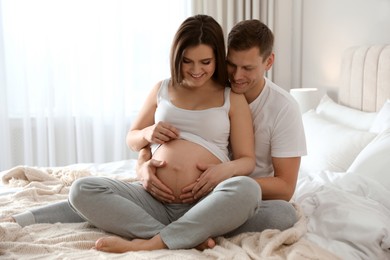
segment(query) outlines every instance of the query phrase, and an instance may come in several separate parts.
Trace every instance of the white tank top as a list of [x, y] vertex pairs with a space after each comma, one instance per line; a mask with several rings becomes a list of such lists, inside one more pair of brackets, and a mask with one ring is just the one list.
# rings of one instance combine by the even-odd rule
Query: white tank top
[[[179, 108], [171, 103], [168, 90], [170, 79], [168, 79], [163, 81], [158, 92], [157, 99], [157, 108], [155, 114], [155, 121], [156, 123], [161, 121], [169, 123], [179, 129], [180, 133], [180, 138], [186, 140], [193, 142], [202, 146], [212, 153], [223, 162], [229, 161], [228, 147], [230, 132], [230, 121], [229, 117], [230, 103], [230, 88], [225, 88], [224, 97], [224, 102], [223, 106], [200, 110], [190, 110]], [[152, 152], [153, 154], [158, 147], [158, 145], [154, 144], [152, 146]]]

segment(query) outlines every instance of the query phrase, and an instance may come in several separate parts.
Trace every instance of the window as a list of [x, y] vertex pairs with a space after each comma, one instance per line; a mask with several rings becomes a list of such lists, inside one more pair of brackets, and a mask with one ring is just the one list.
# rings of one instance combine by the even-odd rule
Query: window
[[0, 169], [4, 169], [20, 164], [47, 166], [55, 166], [81, 162], [104, 162], [129, 158], [129, 151], [125, 143], [125, 137], [133, 116], [137, 113], [150, 89], [160, 80], [169, 77], [169, 51], [174, 34], [181, 23], [190, 13], [188, 0], [135, 0], [0, 0], [0, 59], [0, 84], [0, 125], [0, 145], [3, 151], [0, 160]]
[[169, 49], [175, 31], [187, 15], [187, 2], [181, 0], [159, 1], [117, 1], [107, 0], [103, 1], [89, 0], [13, 0], [2, 2], [3, 33], [8, 111], [13, 116], [21, 116], [28, 110], [30, 114], [45, 113], [66, 114], [71, 110], [73, 114], [85, 114], [94, 115], [97, 109], [108, 114], [117, 109], [121, 103], [127, 115], [139, 107], [148, 91], [157, 81], [169, 76]]

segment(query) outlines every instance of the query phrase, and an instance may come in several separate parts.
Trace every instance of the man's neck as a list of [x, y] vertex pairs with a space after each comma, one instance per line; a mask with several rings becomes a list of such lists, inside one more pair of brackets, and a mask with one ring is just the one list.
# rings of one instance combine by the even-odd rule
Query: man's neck
[[251, 90], [246, 93], [245, 94], [246, 99], [249, 104], [251, 103], [260, 95], [264, 88], [265, 84], [265, 78], [263, 78], [263, 79], [259, 81], [257, 85], [252, 88]]

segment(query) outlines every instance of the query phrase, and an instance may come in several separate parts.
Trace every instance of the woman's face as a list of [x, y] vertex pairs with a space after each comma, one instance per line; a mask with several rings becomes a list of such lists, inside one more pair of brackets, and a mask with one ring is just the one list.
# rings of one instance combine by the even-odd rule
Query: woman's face
[[181, 72], [183, 76], [183, 84], [194, 87], [203, 85], [212, 78], [215, 71], [216, 64], [215, 63], [215, 58], [213, 50], [209, 45], [201, 44], [196, 46], [185, 49], [182, 60]]

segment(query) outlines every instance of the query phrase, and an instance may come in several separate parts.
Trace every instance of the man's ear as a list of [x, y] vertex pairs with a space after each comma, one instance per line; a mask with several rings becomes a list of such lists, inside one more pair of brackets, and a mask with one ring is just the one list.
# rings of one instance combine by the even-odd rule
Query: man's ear
[[274, 62], [274, 58], [275, 58], [274, 52], [272, 52], [268, 57], [266, 60], [266, 70], [269, 71], [267, 70], [271, 69], [272, 66]]

